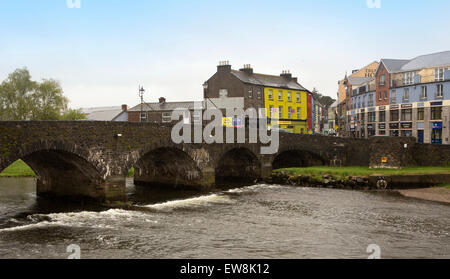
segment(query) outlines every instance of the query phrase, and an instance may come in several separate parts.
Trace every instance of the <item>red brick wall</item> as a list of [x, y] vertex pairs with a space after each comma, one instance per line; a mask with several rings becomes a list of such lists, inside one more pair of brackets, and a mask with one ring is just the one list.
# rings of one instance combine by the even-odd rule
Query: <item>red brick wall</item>
[[[390, 95], [389, 91], [390, 89], [390, 75], [384, 66], [384, 64], [381, 64], [376, 75], [376, 105], [378, 106], [382, 106], [389, 105], [389, 101]], [[380, 85], [380, 80], [382, 75], [385, 75], [386, 79], [386, 81], [384, 85]], [[387, 94], [387, 98], [385, 98], [385, 93]], [[380, 98], [380, 93], [381, 95], [381, 101]]]

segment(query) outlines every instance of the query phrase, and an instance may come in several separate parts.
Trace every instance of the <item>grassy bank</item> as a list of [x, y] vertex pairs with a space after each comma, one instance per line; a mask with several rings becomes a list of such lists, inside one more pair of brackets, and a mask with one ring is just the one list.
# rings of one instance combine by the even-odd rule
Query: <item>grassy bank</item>
[[35, 177], [35, 173], [33, 171], [26, 163], [21, 160], [18, 160], [12, 164], [1, 173], [0, 172], [0, 177]]
[[319, 175], [348, 176], [369, 176], [373, 175], [388, 176], [398, 175], [429, 174], [446, 174], [450, 173], [450, 167], [412, 167], [401, 169], [371, 169], [367, 167], [330, 167], [323, 166], [319, 167], [297, 168], [292, 168], [276, 170], [275, 172], [286, 172], [292, 175], [312, 175], [310, 176]]

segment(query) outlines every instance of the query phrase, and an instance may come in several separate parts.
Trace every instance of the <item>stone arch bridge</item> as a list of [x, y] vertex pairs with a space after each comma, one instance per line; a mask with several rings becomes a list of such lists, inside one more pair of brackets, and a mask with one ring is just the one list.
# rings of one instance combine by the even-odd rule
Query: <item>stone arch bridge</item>
[[[37, 174], [37, 192], [39, 196], [74, 197], [85, 197], [104, 201], [125, 200], [125, 182], [127, 173], [131, 167], [135, 168], [135, 184], [194, 188], [201, 190], [208, 190], [218, 185], [231, 183], [237, 180], [251, 183], [258, 179], [269, 176], [273, 168], [295, 167], [336, 164], [358, 166], [368, 166], [371, 162], [371, 154], [385, 146], [401, 149], [406, 138], [396, 144], [374, 141], [315, 136], [305, 136], [289, 134], [280, 134], [280, 143], [278, 153], [270, 155], [260, 155], [260, 144], [174, 144], [171, 139], [172, 126], [167, 125], [144, 123], [95, 122], [83, 121], [65, 122], [53, 121], [29, 121], [25, 122], [0, 122], [0, 172], [18, 159], [24, 160]], [[393, 157], [391, 162], [397, 161]]]

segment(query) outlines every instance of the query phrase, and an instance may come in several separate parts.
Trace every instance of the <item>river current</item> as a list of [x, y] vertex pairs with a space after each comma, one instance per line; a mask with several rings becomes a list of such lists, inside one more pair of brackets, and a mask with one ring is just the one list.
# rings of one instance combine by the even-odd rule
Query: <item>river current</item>
[[0, 183], [0, 258], [50, 258], [63, 259], [70, 256], [66, 249], [70, 245], [80, 246], [81, 258], [216, 258], [264, 259], [279, 258], [285, 259], [312, 258], [351, 258], [362, 259], [370, 257], [367, 247], [372, 244], [379, 246], [381, 258], [450, 258], [450, 206], [442, 204], [405, 198], [393, 192], [369, 192], [260, 185], [208, 193], [162, 191], [135, 187], [132, 180], [127, 181], [128, 199], [136, 204], [131, 210], [115, 209], [50, 202], [36, 197], [36, 187], [34, 179], [1, 178]]

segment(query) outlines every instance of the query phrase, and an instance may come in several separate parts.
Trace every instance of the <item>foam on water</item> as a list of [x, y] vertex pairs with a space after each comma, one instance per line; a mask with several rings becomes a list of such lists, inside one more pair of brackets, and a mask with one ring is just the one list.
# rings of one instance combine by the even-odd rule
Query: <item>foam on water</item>
[[210, 195], [193, 198], [181, 200], [176, 200], [162, 203], [143, 206], [144, 208], [148, 208], [159, 211], [171, 211], [175, 209], [196, 207], [203, 206], [209, 206], [217, 204], [231, 204], [235, 202], [229, 197], [224, 195], [214, 194]]
[[16, 231], [47, 227], [77, 227], [100, 228], [110, 229], [115, 227], [110, 225], [112, 220], [117, 223], [132, 222], [139, 220], [143, 222], [149, 222], [156, 223], [158, 222], [149, 219], [150, 215], [146, 213], [117, 209], [113, 209], [101, 212], [90, 212], [86, 211], [82, 212], [57, 213], [51, 214], [36, 214], [28, 216], [27, 220], [34, 223], [10, 228], [0, 229], [0, 232]]

